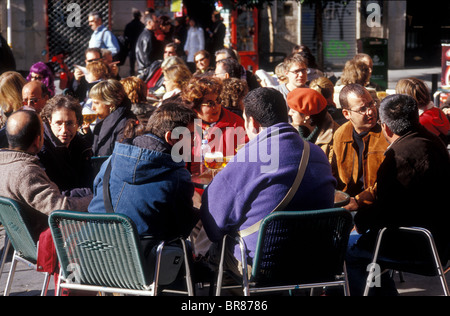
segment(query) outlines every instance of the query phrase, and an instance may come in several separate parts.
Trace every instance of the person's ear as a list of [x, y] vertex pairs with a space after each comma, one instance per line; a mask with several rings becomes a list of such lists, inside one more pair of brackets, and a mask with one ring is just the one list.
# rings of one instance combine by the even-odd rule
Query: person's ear
[[172, 146], [176, 143], [172, 138], [172, 133], [173, 132], [170, 131], [166, 132], [165, 136], [165, 140], [168, 144]]

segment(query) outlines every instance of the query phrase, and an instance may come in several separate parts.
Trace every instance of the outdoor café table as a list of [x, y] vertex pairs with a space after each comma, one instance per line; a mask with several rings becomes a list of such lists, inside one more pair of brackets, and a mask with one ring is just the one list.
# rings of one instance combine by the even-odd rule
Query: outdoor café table
[[[211, 171], [212, 170], [208, 170], [204, 172], [204, 173], [192, 176], [192, 183], [193, 181], [195, 187], [202, 190], [206, 189], [211, 182], [212, 182], [213, 178]], [[336, 190], [335, 197], [335, 202], [334, 207], [338, 208], [341, 207], [348, 205], [350, 201], [350, 197], [348, 194], [338, 190]]]

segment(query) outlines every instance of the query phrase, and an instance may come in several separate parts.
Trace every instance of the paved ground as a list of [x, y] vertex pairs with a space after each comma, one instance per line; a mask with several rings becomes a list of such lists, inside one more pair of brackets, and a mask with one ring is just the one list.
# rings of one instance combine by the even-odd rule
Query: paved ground
[[[396, 284], [401, 296], [443, 296], [443, 291], [439, 279], [434, 277], [425, 277], [409, 274], [404, 275], [405, 282], [401, 283], [398, 275], [395, 276]], [[44, 274], [35, 271], [22, 263], [18, 263], [10, 296], [39, 296], [40, 294], [44, 278]], [[10, 267], [10, 263], [12, 255], [10, 255], [7, 263], [1, 276], [0, 283], [0, 295], [3, 295], [7, 280]], [[48, 295], [53, 297], [54, 293], [54, 282], [52, 278], [50, 283]], [[1, 227], [0, 236], [0, 248], [3, 248], [4, 238], [4, 231]], [[450, 272], [447, 276], [447, 280], [450, 285]]]

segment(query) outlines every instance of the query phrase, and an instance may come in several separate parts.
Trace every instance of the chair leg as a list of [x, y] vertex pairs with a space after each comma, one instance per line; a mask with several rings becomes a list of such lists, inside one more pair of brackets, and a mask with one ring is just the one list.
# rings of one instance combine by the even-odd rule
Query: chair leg
[[12, 259], [10, 271], [9, 273], [7, 282], [4, 294], [4, 296], [9, 296], [16, 269], [18, 261], [16, 258], [16, 252], [14, 252], [13, 261]]
[[45, 273], [45, 277], [41, 293], [41, 296], [47, 296], [48, 289], [49, 283], [51, 276], [49, 273]]
[[0, 280], [2, 275], [3, 274], [4, 266], [6, 262], [7, 257], [11, 246], [11, 243], [8, 237], [6, 235], [5, 238], [5, 242], [4, 247], [2, 253], [1, 263], [0, 270]]

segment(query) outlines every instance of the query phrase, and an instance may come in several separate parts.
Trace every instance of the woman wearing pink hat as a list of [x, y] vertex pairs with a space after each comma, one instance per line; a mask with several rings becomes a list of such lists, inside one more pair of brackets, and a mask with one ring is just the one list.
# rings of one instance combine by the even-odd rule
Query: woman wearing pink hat
[[320, 93], [312, 89], [306, 88], [297, 88], [288, 94], [287, 101], [288, 105], [290, 108], [289, 114], [292, 119], [292, 125], [297, 128], [301, 137], [305, 140], [315, 144], [322, 148], [331, 163], [333, 155], [333, 137], [334, 133], [340, 126], [333, 119], [327, 110], [327, 101]]

